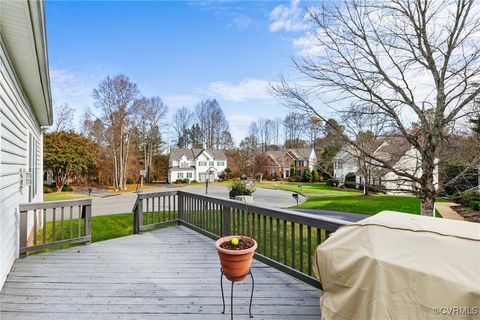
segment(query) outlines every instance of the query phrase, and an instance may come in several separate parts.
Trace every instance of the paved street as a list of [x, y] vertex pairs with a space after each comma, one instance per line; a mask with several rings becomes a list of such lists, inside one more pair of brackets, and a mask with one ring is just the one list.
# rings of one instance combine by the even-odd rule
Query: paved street
[[[125, 194], [102, 196], [104, 197], [92, 197], [92, 213], [94, 216], [120, 213], [127, 213], [131, 211], [137, 197], [137, 193], [125, 193]], [[295, 205], [296, 203], [292, 196], [292, 192], [280, 190], [257, 188], [254, 194], [254, 203], [257, 205], [275, 208], [286, 208]], [[162, 187], [157, 190], [149, 190], [145, 192], [181, 190], [199, 194], [205, 194], [205, 184], [177, 188], [173, 187], [172, 188]], [[228, 188], [225, 186], [209, 186], [208, 195], [221, 198], [228, 199]]]
[[[130, 213], [137, 197], [137, 193], [129, 193], [113, 195], [108, 193], [105, 194], [100, 192], [97, 197], [92, 197], [92, 213], [94, 216], [121, 213]], [[257, 188], [254, 193], [254, 202], [256, 205], [276, 208], [287, 208], [297, 204], [292, 196], [292, 192], [280, 190], [261, 188]], [[330, 210], [304, 209], [294, 209], [294, 210], [307, 213], [354, 222], [364, 219], [369, 216], [363, 214], [343, 212]], [[156, 190], [149, 189], [147, 192], [181, 190], [198, 194], [205, 194], [205, 184], [182, 187], [172, 187], [165, 185], [165, 187], [160, 187]], [[228, 199], [228, 188], [225, 186], [220, 186], [209, 186], [208, 195], [221, 198]], [[304, 201], [304, 197], [300, 197], [300, 201]]]

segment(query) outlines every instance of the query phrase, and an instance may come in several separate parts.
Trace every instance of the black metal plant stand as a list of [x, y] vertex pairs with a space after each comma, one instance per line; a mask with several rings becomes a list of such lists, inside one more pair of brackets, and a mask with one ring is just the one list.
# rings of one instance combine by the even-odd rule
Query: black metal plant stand
[[[252, 282], [251, 293], [249, 307], [249, 314], [250, 318], [253, 318], [252, 311], [252, 304], [254, 288], [254, 278], [252, 273], [250, 269], [248, 273], [250, 275]], [[222, 294], [223, 308], [222, 314], [225, 314], [225, 302], [223, 286], [223, 278], [224, 274], [223, 269], [220, 269], [221, 273], [221, 277], [220, 281]], [[231, 281], [231, 319], [233, 320], [233, 293], [234, 283], [237, 281]]]

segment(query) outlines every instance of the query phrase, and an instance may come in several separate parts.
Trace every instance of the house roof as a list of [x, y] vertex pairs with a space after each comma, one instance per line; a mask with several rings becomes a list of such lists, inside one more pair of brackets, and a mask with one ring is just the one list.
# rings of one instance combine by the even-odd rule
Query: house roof
[[15, 77], [17, 78], [28, 101], [40, 125], [51, 125], [53, 122], [53, 115], [49, 73], [45, 24], [44, 5], [43, 1], [24, 1], [0, 1], [0, 17], [1, 43], [11, 60], [10, 63], [14, 68]]
[[170, 159], [173, 160], [177, 160], [181, 158], [184, 154], [186, 156], [188, 160], [195, 160], [204, 150], [216, 160], [226, 161], [228, 159], [227, 158], [223, 150], [209, 149], [197, 149], [199, 148], [186, 149], [172, 148], [170, 152]]
[[308, 160], [313, 149], [309, 148], [290, 148], [292, 149], [276, 150], [266, 151], [266, 154], [270, 156], [274, 161], [278, 163], [282, 157], [286, 154], [289, 154], [293, 159], [298, 160]]

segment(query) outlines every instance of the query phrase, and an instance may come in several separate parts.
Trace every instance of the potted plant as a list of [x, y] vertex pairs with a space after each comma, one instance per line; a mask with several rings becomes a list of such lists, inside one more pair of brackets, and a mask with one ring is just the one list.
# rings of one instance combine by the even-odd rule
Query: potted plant
[[243, 280], [249, 272], [254, 253], [257, 247], [257, 242], [252, 238], [244, 236], [225, 236], [216, 241], [215, 246], [219, 254], [222, 270], [228, 280], [235, 282]]

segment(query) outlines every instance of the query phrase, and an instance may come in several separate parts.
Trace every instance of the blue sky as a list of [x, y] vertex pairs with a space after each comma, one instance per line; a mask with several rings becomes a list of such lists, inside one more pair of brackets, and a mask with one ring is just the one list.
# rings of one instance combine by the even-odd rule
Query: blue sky
[[49, 57], [54, 105], [66, 102], [77, 109], [77, 117], [92, 105], [91, 92], [105, 76], [124, 73], [137, 83], [141, 92], [147, 96], [158, 95], [169, 105], [171, 114], [182, 105], [192, 108], [199, 101], [206, 98], [217, 98], [230, 122], [232, 132], [237, 143], [243, 137], [250, 122], [263, 117], [274, 118], [283, 116], [288, 110], [274, 97], [268, 93], [268, 84], [279, 80], [280, 75], [292, 73], [291, 56], [309, 48], [304, 42], [308, 37], [305, 23], [303, 19], [306, 4], [297, 0], [284, 2], [265, 1], [179, 2], [96, 2], [46, 1], [46, 11]]

